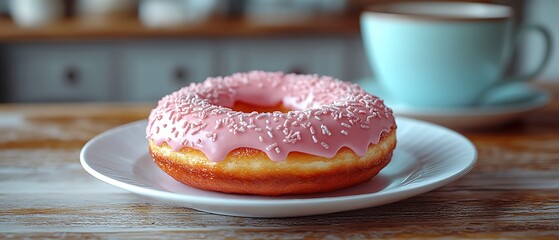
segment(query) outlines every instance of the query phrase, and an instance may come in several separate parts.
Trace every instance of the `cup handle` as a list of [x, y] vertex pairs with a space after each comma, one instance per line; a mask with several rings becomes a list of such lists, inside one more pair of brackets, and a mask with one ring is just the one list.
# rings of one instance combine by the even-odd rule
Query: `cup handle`
[[511, 78], [512, 82], [519, 82], [528, 81], [533, 79], [544, 69], [548, 62], [550, 58], [553, 49], [552, 44], [552, 38], [550, 33], [545, 27], [538, 25], [527, 25], [520, 28], [519, 33], [516, 37], [516, 40], [514, 46], [517, 47], [520, 42], [521, 36], [528, 33], [532, 31], [540, 34], [544, 40], [545, 48], [543, 53], [543, 57], [540, 62], [534, 70], [528, 73], [520, 74]]

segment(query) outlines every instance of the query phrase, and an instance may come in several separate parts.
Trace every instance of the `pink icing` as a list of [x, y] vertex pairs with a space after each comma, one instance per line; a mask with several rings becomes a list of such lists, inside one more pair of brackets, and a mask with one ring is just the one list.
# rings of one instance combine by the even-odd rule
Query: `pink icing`
[[[200, 150], [212, 161], [222, 161], [230, 151], [242, 147], [258, 149], [264, 152], [274, 161], [285, 160], [289, 152], [299, 152], [331, 158], [343, 147], [348, 147], [361, 157], [365, 154], [370, 144], [378, 144], [382, 132], [387, 132], [396, 125], [392, 112], [378, 97], [368, 94], [357, 85], [345, 82], [326, 76], [286, 74], [275, 72], [252, 71], [247, 73], [238, 73], [231, 76], [210, 78], [202, 83], [190, 85], [162, 98], [150, 114], [148, 126], [146, 130], [147, 138], [160, 145], [166, 142], [175, 152], [186, 146]], [[280, 103], [293, 111], [286, 113], [279, 112], [263, 113], [256, 112], [246, 113], [234, 111], [230, 108], [237, 101], [260, 106], [274, 106]]]

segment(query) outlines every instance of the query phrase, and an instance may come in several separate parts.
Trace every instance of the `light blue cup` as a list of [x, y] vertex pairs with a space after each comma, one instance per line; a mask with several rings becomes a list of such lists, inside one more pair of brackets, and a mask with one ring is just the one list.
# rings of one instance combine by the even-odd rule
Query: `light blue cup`
[[[473, 106], [490, 91], [509, 83], [530, 80], [540, 73], [548, 61], [552, 47], [550, 34], [545, 28], [535, 25], [525, 26], [515, 29], [513, 25], [513, 11], [510, 7], [491, 4], [444, 2], [409, 2], [407, 3], [393, 3], [374, 5], [361, 15], [361, 27], [363, 40], [368, 59], [380, 87], [389, 95], [391, 99], [410, 106], [448, 107]], [[533, 72], [520, 76], [505, 79], [503, 74], [510, 61], [520, 36], [528, 32], [540, 33], [544, 40], [545, 50], [541, 62]]]

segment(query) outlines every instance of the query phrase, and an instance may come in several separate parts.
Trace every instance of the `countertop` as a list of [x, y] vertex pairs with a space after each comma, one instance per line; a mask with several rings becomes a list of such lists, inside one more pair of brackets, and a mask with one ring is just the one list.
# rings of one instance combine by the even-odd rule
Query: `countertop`
[[84, 104], [0, 104], [0, 238], [136, 238], [146, 239], [163, 238], [197, 239], [250, 238], [270, 239], [303, 238], [329, 238], [334, 239], [387, 237], [392, 238], [535, 238], [540, 237], [554, 239], [559, 238], [559, 98], [559, 86], [553, 85], [554, 100], [548, 106], [513, 123], [487, 130], [458, 130], [475, 144], [479, 154], [477, 164], [471, 172], [457, 181], [435, 190], [398, 202], [377, 207], [325, 215], [291, 218], [247, 218], [216, 215], [182, 207], [177, 207], [153, 201], [109, 185], [89, 175], [80, 165], [79, 156], [80, 149], [89, 139], [106, 130], [125, 123], [145, 118], [155, 103], [145, 104], [90, 103]]

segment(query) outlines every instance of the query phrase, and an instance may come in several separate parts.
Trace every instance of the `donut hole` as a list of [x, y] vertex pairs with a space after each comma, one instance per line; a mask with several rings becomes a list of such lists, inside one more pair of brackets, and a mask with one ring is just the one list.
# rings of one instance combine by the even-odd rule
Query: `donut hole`
[[256, 111], [257, 112], [262, 113], [279, 111], [285, 113], [286, 113], [292, 110], [287, 108], [281, 103], [273, 106], [260, 106], [243, 102], [238, 101], [233, 104], [232, 110], [240, 112], [249, 113]]

